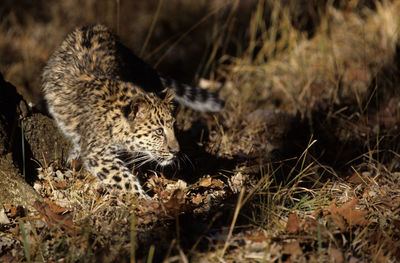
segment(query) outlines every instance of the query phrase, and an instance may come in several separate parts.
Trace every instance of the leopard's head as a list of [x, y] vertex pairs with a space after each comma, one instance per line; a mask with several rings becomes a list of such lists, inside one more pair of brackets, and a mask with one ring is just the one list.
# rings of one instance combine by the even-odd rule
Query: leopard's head
[[176, 158], [180, 150], [179, 144], [175, 136], [174, 127], [175, 119], [173, 115], [174, 107], [172, 103], [173, 96], [172, 92], [168, 91], [163, 99], [151, 94], [144, 94], [137, 97], [130, 105], [127, 117], [133, 137], [129, 149], [136, 155], [133, 161], [139, 165], [148, 162], [154, 161], [159, 165], [164, 166], [173, 163]]

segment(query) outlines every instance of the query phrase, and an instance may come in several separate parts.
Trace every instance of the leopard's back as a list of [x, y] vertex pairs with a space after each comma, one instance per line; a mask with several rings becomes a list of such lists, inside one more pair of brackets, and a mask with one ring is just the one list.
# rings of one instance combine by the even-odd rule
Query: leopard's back
[[50, 112], [53, 116], [64, 133], [70, 137], [80, 135], [79, 129], [84, 130], [87, 125], [93, 123], [94, 116], [101, 114], [102, 104], [105, 104], [106, 96], [110, 91], [110, 80], [118, 79], [119, 64], [117, 60], [116, 51], [117, 39], [107, 27], [100, 25], [79, 27], [69, 34], [57, 50], [53, 53], [43, 71], [42, 78], [42, 89]]
[[88, 96], [93, 92], [90, 88], [92, 84], [97, 80], [99, 83], [104, 80], [118, 78], [119, 66], [118, 60], [116, 54], [116, 46], [118, 41], [111, 31], [104, 26], [100, 25], [96, 25], [77, 28], [67, 36], [58, 49], [53, 53], [43, 71], [42, 78], [42, 88], [47, 101], [51, 104], [54, 100], [52, 96], [56, 94], [58, 96], [65, 93], [64, 99], [70, 100], [70, 102], [75, 102], [84, 96]]

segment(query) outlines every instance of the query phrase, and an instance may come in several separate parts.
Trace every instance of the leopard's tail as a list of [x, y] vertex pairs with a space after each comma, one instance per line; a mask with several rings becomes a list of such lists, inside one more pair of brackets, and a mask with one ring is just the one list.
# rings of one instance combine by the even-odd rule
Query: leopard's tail
[[164, 88], [171, 89], [174, 91], [174, 98], [177, 102], [181, 104], [189, 107], [197, 111], [202, 111], [217, 112], [223, 109], [225, 104], [223, 100], [217, 94], [205, 89], [199, 87], [195, 87], [185, 84], [179, 82], [173, 79], [164, 76], [160, 76], [160, 79]]

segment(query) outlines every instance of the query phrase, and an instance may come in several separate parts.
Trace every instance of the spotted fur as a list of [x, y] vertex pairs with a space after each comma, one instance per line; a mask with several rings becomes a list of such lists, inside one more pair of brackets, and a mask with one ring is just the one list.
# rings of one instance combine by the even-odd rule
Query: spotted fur
[[[196, 89], [162, 76], [129, 52], [109, 29], [101, 25], [78, 28], [68, 35], [57, 51], [51, 56], [42, 76], [42, 87], [49, 111], [62, 131], [72, 139], [74, 147], [69, 156], [69, 160], [81, 158], [87, 168], [108, 186], [120, 190], [136, 192], [141, 198], [148, 198], [137, 179], [127, 167], [128, 163], [120, 158], [121, 153], [128, 153], [133, 159], [127, 161], [133, 163], [143, 163], [153, 161], [158, 165], [169, 165], [175, 160], [180, 148], [174, 133], [173, 99], [199, 110], [218, 111], [224, 103], [213, 93]], [[165, 89], [169, 89], [163, 97], [158, 95]]]

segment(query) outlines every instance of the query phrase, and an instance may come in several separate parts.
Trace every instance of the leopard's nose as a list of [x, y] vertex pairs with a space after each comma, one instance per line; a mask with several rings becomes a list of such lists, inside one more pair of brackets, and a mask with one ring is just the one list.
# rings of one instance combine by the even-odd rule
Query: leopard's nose
[[170, 153], [175, 155], [179, 152], [179, 148], [176, 148], [168, 147], [168, 149]]

